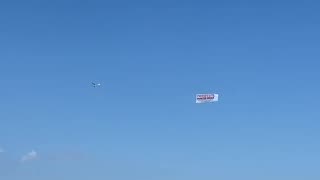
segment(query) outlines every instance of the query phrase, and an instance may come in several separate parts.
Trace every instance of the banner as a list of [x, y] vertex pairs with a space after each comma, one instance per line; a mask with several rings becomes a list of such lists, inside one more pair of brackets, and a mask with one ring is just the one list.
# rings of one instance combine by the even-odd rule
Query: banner
[[219, 95], [217, 94], [196, 94], [196, 103], [206, 103], [218, 101], [218, 99]]

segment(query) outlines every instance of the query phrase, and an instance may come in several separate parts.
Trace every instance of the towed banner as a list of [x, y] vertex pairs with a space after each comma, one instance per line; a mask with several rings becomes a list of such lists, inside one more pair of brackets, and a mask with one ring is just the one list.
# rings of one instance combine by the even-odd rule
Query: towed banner
[[219, 95], [217, 94], [196, 94], [196, 103], [206, 103], [218, 101], [218, 99]]

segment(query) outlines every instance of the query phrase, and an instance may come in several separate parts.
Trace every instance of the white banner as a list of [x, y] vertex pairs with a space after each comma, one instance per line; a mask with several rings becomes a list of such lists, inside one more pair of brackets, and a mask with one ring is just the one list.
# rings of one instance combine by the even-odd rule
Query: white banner
[[218, 101], [218, 99], [219, 95], [217, 94], [196, 94], [196, 103], [206, 103]]

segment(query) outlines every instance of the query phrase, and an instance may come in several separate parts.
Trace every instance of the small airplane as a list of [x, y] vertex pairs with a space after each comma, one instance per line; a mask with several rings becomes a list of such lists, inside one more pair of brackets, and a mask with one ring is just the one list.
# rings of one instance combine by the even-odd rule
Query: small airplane
[[96, 83], [92, 82], [92, 86], [95, 87], [101, 86], [101, 84], [100, 83]]

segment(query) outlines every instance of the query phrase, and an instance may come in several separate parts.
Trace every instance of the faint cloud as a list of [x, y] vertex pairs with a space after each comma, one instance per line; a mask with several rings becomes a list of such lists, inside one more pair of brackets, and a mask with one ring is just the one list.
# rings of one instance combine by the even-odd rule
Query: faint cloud
[[21, 158], [21, 162], [24, 162], [34, 160], [38, 157], [38, 153], [36, 151], [32, 150], [32, 151], [28, 153]]
[[0, 147], [0, 153], [4, 153], [5, 152], [3, 148]]

